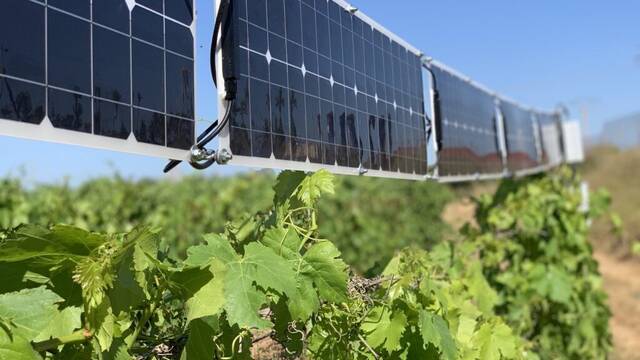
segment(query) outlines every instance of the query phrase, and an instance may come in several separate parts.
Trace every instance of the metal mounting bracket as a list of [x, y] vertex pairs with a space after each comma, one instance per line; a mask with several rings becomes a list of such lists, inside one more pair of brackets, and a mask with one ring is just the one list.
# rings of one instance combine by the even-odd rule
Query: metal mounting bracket
[[232, 159], [232, 155], [228, 150], [224, 149], [217, 151], [194, 145], [191, 149], [191, 154], [189, 163], [193, 167], [200, 170], [206, 169], [215, 163], [222, 165], [228, 163], [228, 161]]

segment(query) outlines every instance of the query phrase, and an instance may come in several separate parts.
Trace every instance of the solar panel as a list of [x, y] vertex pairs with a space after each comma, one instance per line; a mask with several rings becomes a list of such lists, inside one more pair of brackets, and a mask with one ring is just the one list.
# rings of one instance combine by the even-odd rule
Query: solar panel
[[194, 140], [195, 128], [193, 0], [49, 0], [3, 0], [0, 6], [0, 134], [89, 146], [170, 158], [186, 158]]
[[507, 166], [510, 172], [515, 172], [536, 168], [540, 165], [535, 125], [534, 116], [532, 112], [516, 104], [509, 101], [501, 101], [500, 108], [503, 118], [505, 129], [505, 134], [507, 149]]
[[431, 70], [435, 79], [435, 87], [439, 96], [439, 115], [437, 119], [438, 153], [437, 167], [439, 177], [472, 177], [482, 175], [497, 175], [503, 173], [503, 165], [497, 130], [495, 98], [492, 94], [446, 69], [432, 63]]
[[221, 135], [220, 149], [234, 154], [230, 163], [250, 166], [307, 170], [328, 169], [336, 173], [355, 174], [366, 171], [368, 175], [420, 179], [427, 173], [425, 118], [420, 52], [341, 1], [326, 0], [234, 0], [223, 52], [224, 71], [232, 73], [237, 81], [237, 95], [230, 112], [230, 124]]
[[558, 114], [538, 112], [536, 116], [539, 122], [542, 148], [542, 163], [547, 166], [557, 166], [563, 162], [562, 140], [561, 125], [561, 120]]

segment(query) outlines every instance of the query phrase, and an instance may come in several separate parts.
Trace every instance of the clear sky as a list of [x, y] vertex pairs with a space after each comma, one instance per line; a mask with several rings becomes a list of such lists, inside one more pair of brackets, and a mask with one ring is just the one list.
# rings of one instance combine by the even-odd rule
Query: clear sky
[[[431, 0], [353, 0], [353, 5], [427, 54], [455, 68], [492, 89], [525, 104], [541, 108], [552, 108], [561, 103], [570, 107], [573, 116], [582, 118], [587, 115], [587, 134], [598, 134], [606, 120], [640, 110], [640, 0], [599, 1], [591, 0], [482, 0], [435, 1]], [[162, 176], [163, 160], [83, 148], [0, 137], [0, 175], [24, 176], [27, 183], [44, 182], [59, 182], [67, 176], [74, 183], [93, 177], [116, 173], [133, 178]], [[197, 34], [199, 56], [198, 67], [198, 118], [216, 119], [215, 91], [209, 77], [208, 50], [213, 20], [212, 0], [199, 0], [197, 5], [199, 17]], [[215, 166], [205, 173], [227, 174], [244, 169]], [[187, 166], [182, 165], [173, 176], [193, 172]]]

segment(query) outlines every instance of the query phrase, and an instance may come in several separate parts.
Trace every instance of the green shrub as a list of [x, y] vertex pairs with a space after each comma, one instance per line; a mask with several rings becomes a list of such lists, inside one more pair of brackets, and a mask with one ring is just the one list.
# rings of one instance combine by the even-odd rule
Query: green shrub
[[[581, 209], [581, 197], [579, 181], [567, 168], [547, 175], [514, 181], [503, 181], [494, 197], [484, 196], [479, 200], [476, 219], [480, 229], [466, 228], [466, 234], [469, 240], [477, 244], [483, 264], [483, 271], [492, 287], [496, 289], [501, 298], [497, 311], [521, 336], [532, 343], [532, 349], [543, 359], [605, 359], [612, 346], [608, 323], [610, 312], [606, 304], [606, 295], [601, 286], [602, 281], [588, 238], [589, 223], [592, 216], [602, 213], [603, 209], [597, 206], [592, 208], [590, 213], [584, 213]], [[599, 199], [594, 199], [591, 204], [607, 204]]]
[[[188, 247], [199, 242], [202, 234], [221, 232], [228, 221], [268, 208], [274, 195], [271, 185], [276, 178], [270, 173], [262, 172], [225, 177], [187, 177], [177, 181], [157, 180], [130, 181], [117, 177], [91, 180], [77, 187], [65, 185], [41, 185], [26, 191], [17, 180], [4, 179], [0, 192], [0, 228], [14, 227], [22, 223], [36, 224], [44, 226], [63, 223], [106, 233], [129, 231], [140, 224], [164, 230], [159, 234], [162, 248], [168, 248], [170, 254], [183, 257]], [[438, 184], [351, 177], [336, 178], [336, 192], [341, 195], [328, 197], [321, 203], [319, 218], [323, 221], [322, 236], [331, 238], [354, 268], [361, 273], [371, 269], [380, 271], [398, 249], [411, 245], [423, 247], [437, 243], [446, 227], [439, 217], [451, 194], [446, 187]]]

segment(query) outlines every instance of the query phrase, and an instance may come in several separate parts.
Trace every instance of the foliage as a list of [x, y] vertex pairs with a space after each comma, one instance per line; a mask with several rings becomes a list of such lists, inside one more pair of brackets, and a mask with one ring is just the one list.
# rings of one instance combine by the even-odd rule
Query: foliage
[[381, 284], [370, 292], [371, 282], [364, 280], [357, 281], [349, 302], [338, 308], [323, 309], [317, 317], [321, 319], [311, 332], [309, 345], [312, 358], [323, 359], [512, 359], [528, 359], [524, 342], [492, 311], [498, 297], [485, 280], [478, 260], [469, 261], [470, 251], [474, 251], [472, 246], [463, 246], [458, 249], [447, 243], [436, 246], [430, 253], [416, 248], [403, 250], [389, 263], [382, 275], [375, 283]]
[[483, 264], [483, 272], [491, 285], [501, 295], [497, 311], [516, 332], [532, 343], [533, 349], [541, 358], [594, 359], [604, 359], [611, 348], [611, 335], [608, 328], [610, 313], [606, 303], [606, 295], [602, 288], [597, 264], [592, 255], [592, 248], [587, 238], [589, 219], [605, 210], [600, 206], [607, 203], [603, 193], [596, 193], [593, 198], [591, 212], [586, 214], [581, 210], [581, 195], [579, 189], [579, 180], [566, 168], [552, 175], [523, 180], [503, 182], [494, 197], [485, 196], [479, 199], [476, 220], [480, 229], [467, 228], [466, 233], [469, 239], [477, 244]]
[[[253, 173], [227, 177], [186, 177], [176, 181], [162, 180], [129, 181], [119, 177], [94, 179], [76, 187], [65, 185], [39, 185], [28, 191], [16, 180], [9, 179], [0, 181], [0, 228], [12, 228], [24, 223], [45, 226], [62, 223], [106, 233], [130, 231], [140, 224], [163, 229], [159, 234], [160, 246], [173, 256], [184, 257], [189, 246], [199, 243], [203, 234], [223, 232], [229, 220], [264, 210], [271, 204], [274, 193], [271, 188], [275, 178], [270, 173]], [[318, 217], [325, 224], [321, 229], [321, 236], [331, 239], [356, 271], [363, 273], [372, 268], [381, 270], [398, 249], [411, 245], [426, 247], [437, 243], [446, 229], [439, 215], [452, 194], [440, 184], [367, 178], [345, 177], [334, 180], [337, 196], [325, 197], [320, 205]]]
[[322, 201], [319, 205], [319, 219], [324, 222], [320, 231], [321, 235], [334, 241], [343, 254], [344, 258], [358, 272], [373, 275], [382, 271], [397, 250], [411, 246], [427, 248], [440, 242], [446, 232], [446, 226], [441, 219], [444, 207], [452, 198], [452, 193], [443, 185], [432, 182], [415, 182], [381, 179], [342, 177], [336, 180], [336, 193], [340, 195]]
[[173, 255], [184, 255], [188, 247], [199, 242], [203, 234], [223, 231], [227, 221], [239, 215], [251, 213], [268, 207], [273, 194], [270, 189], [274, 177], [264, 174], [247, 174], [234, 177], [186, 177], [178, 181], [160, 180], [150, 180], [130, 181], [117, 176], [113, 178], [99, 178], [71, 188], [68, 184], [54, 185], [39, 185], [28, 191], [15, 180], [7, 180], [12, 186], [0, 188], [0, 198], [16, 199], [12, 201], [0, 201], [0, 228], [14, 227], [24, 223], [43, 226], [48, 226], [61, 223], [105, 233], [131, 231], [140, 224], [163, 229], [158, 235], [163, 249], [167, 249]]
[[413, 246], [397, 252], [377, 275], [366, 279], [350, 271], [337, 246], [325, 236], [320, 200], [343, 189], [327, 171], [311, 175], [285, 171], [277, 179], [270, 209], [232, 220], [219, 231], [186, 248], [184, 258], [162, 250], [162, 231], [140, 226], [124, 234], [104, 235], [65, 225], [45, 227], [24, 225], [6, 231], [0, 238], [0, 271], [7, 276], [0, 285], [0, 357], [22, 360], [63, 359], [165, 359], [196, 360], [252, 358], [252, 350], [266, 340], [278, 345], [280, 358], [347, 359], [473, 359], [604, 358], [611, 345], [606, 324], [608, 316], [595, 265], [585, 239], [589, 215], [579, 212], [578, 189], [567, 174], [504, 184], [495, 197], [481, 200], [477, 217], [479, 228], [467, 227], [462, 241], [441, 242], [429, 249]]
[[[31, 226], [22, 226], [8, 233], [0, 248], [0, 264], [5, 272], [13, 275], [0, 285], [7, 308], [0, 310], [0, 321], [4, 323], [5, 337], [0, 343], [0, 350], [13, 351], [17, 343], [33, 345], [29, 356], [21, 353], [27, 359], [41, 359], [36, 351], [61, 350], [54, 358], [64, 359], [68, 354], [78, 351], [77, 343], [88, 343], [84, 349], [106, 356], [108, 352], [124, 354], [134, 343], [157, 307], [166, 287], [161, 270], [163, 266], [157, 258], [157, 239], [154, 233], [146, 229], [135, 230], [125, 235], [101, 235], [67, 226], [58, 226], [48, 229]], [[24, 333], [24, 328], [29, 328], [32, 332]], [[29, 304], [25, 308], [15, 304]]]

